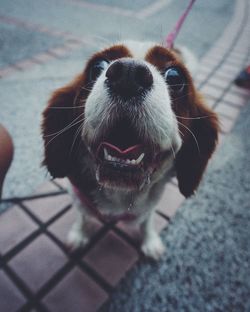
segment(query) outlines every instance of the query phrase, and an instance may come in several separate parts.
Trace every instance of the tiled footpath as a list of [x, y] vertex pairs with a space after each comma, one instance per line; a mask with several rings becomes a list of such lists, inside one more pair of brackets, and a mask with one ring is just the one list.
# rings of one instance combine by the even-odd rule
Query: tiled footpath
[[[31, 197], [21, 201], [16, 198], [14, 207], [0, 216], [0, 311], [6, 312], [17, 311], [34, 311], [71, 312], [84, 311], [89, 312], [98, 310], [109, 297], [109, 295], [120, 280], [133, 265], [142, 258], [139, 249], [139, 239], [137, 233], [130, 230], [123, 223], [113, 224], [102, 224], [96, 221], [92, 227], [92, 238], [89, 244], [82, 250], [74, 254], [69, 253], [64, 243], [68, 231], [74, 219], [74, 213], [69, 196], [65, 190], [65, 181], [56, 180], [43, 185]], [[221, 122], [220, 140], [225, 135], [230, 132], [242, 106], [246, 103], [249, 93], [234, 86], [233, 81], [235, 76], [243, 66], [250, 62], [249, 55], [250, 20], [250, 6], [247, 0], [237, 2], [233, 18], [221, 37], [208, 52], [202, 60], [196, 82], [200, 90], [204, 93], [209, 105], [219, 114]], [[156, 226], [159, 232], [166, 226], [184, 199], [180, 194], [175, 179], [167, 185], [163, 196], [156, 210]], [[40, 56], [39, 62], [45, 62], [50, 56], [55, 57], [66, 51], [65, 44], [61, 49], [50, 51]], [[67, 34], [63, 34], [67, 39], [67, 49], [83, 43], [71, 37]], [[28, 65], [19, 63], [13, 68], [0, 73], [3, 76]], [[26, 62], [38, 62], [38, 56]], [[18, 20], [9, 20], [8, 23], [18, 23]], [[123, 10], [123, 14], [130, 14], [130, 11]], [[148, 14], [146, 8], [141, 14]], [[24, 27], [33, 27], [29, 23]], [[83, 1], [80, 5], [88, 5]], [[46, 32], [52, 32], [47, 29], [42, 30]], [[105, 10], [105, 6], [100, 8]]]

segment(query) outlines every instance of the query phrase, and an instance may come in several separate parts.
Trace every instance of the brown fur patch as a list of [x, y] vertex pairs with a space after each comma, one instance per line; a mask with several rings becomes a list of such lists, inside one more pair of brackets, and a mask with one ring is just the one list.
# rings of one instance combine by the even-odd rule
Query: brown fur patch
[[186, 86], [183, 92], [179, 94], [170, 93], [172, 101], [172, 108], [175, 113], [177, 118], [179, 131], [181, 135], [183, 142], [182, 146], [177, 155], [175, 163], [177, 177], [181, 193], [187, 197], [193, 194], [199, 184], [209, 159], [215, 149], [218, 137], [218, 120], [216, 115], [205, 103], [202, 97], [195, 89], [192, 78], [189, 72], [183, 64], [181, 60], [181, 55], [179, 51], [169, 50], [160, 46], [155, 46], [146, 54], [146, 60], [155, 66], [161, 72], [172, 66], [177, 66], [183, 73], [186, 78]]
[[155, 46], [149, 50], [145, 58], [145, 60], [155, 66], [161, 71], [166, 68], [167, 65], [173, 62], [175, 62], [176, 59], [173, 53], [169, 50], [161, 46]]

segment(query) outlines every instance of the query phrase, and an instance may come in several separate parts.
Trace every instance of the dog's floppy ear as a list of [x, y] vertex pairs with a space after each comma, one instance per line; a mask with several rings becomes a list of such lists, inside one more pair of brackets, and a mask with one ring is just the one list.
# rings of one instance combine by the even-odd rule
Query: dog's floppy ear
[[[196, 102], [193, 106], [193, 113], [192, 119], [189, 120], [189, 124], [186, 128], [188, 127], [190, 131], [186, 132], [186, 137], [183, 142], [182, 146], [176, 157], [175, 167], [180, 191], [185, 197], [191, 196], [198, 186], [209, 159], [211, 156], [216, 146], [218, 137], [218, 129], [219, 129], [217, 116], [210, 108], [205, 105], [200, 97], [196, 96]], [[186, 129], [181, 129], [185, 131]]]
[[83, 118], [78, 118], [76, 114], [73, 113], [74, 102], [78, 93], [81, 79], [79, 75], [73, 82], [66, 86], [57, 90], [53, 93], [43, 114], [42, 127], [42, 131], [44, 143], [44, 156], [43, 165], [45, 165], [53, 178], [67, 176], [71, 170], [73, 154], [71, 148], [74, 140], [74, 136], [77, 125], [79, 128], [79, 123], [76, 122]]

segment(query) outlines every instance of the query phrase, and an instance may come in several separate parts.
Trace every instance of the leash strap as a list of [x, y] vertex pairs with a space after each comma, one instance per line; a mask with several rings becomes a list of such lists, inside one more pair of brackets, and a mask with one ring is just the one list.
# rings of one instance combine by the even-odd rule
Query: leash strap
[[174, 28], [168, 35], [166, 38], [166, 47], [169, 48], [173, 48], [174, 44], [174, 42], [185, 20], [195, 1], [196, 0], [191, 0], [187, 8], [186, 8], [184, 12], [178, 20]]

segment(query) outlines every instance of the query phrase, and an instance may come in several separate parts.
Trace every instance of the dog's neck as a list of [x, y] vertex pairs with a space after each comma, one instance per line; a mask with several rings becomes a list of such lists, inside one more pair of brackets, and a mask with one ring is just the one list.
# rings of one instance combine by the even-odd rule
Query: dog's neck
[[69, 178], [71, 182], [76, 188], [78, 192], [73, 192], [79, 197], [76, 193], [81, 193], [87, 200], [90, 204], [95, 206], [99, 210], [101, 214], [116, 215], [122, 215], [123, 213], [134, 214], [138, 216], [143, 215], [154, 206], [158, 198], [159, 193], [166, 183], [174, 174], [173, 162], [167, 167], [164, 174], [162, 174], [158, 177], [154, 177], [153, 181], [149, 184], [144, 186], [141, 190], [133, 191], [128, 191], [103, 187], [98, 184], [95, 174], [95, 169], [92, 164], [91, 155], [80, 157], [80, 166], [75, 166], [82, 169], [81, 170], [73, 173]]

